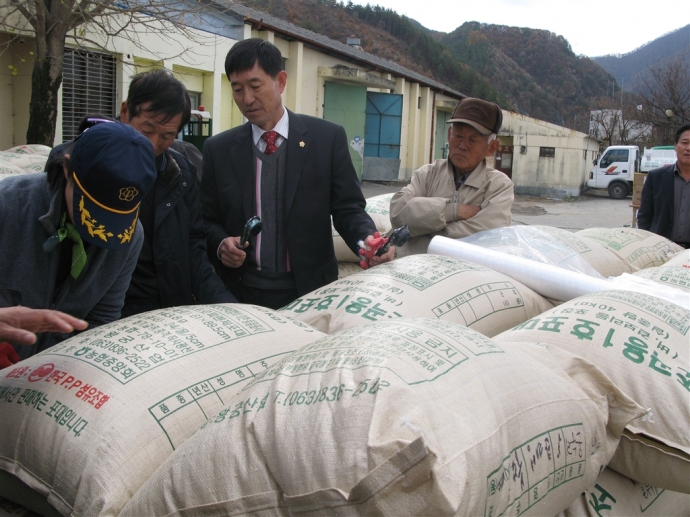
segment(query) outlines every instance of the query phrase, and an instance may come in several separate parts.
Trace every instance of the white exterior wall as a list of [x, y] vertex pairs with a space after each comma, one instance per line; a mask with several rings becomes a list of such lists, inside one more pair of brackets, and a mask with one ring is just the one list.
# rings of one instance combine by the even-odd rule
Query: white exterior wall
[[[503, 111], [504, 120], [499, 137], [502, 144], [514, 146], [512, 177], [517, 194], [554, 197], [576, 197], [580, 195], [588, 176], [592, 158], [599, 148], [599, 142], [583, 133], [515, 113]], [[540, 157], [540, 147], [553, 147], [555, 157]], [[521, 152], [522, 145], [526, 149]]]
[[[214, 124], [214, 133], [232, 127], [232, 97], [229, 86], [223, 87], [223, 81], [228, 82], [224, 75], [224, 59], [234, 40], [190, 29], [195, 41], [170, 29], [171, 38], [164, 38], [159, 35], [146, 32], [137, 35], [138, 45], [121, 36], [105, 43], [107, 49], [118, 56], [116, 107], [125, 99], [131, 76], [154, 67], [166, 67], [193, 92], [201, 93], [202, 104], [211, 114]], [[14, 43], [0, 58], [0, 114], [5, 115], [0, 140], [0, 150], [26, 143], [31, 93], [31, 75], [33, 63], [34, 40], [27, 37], [24, 44]], [[62, 142], [62, 114], [59, 102], [55, 142]], [[8, 65], [17, 66], [18, 74], [12, 76]], [[87, 38], [98, 41], [99, 35], [88, 33]], [[97, 53], [102, 51], [95, 48], [86, 48]], [[68, 39], [67, 46], [73, 46]]]

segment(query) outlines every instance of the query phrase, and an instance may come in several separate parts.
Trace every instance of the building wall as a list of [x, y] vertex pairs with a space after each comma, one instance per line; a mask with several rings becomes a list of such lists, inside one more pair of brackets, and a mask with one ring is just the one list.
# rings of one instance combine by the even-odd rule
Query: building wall
[[[584, 187], [588, 175], [592, 157], [599, 149], [599, 142], [583, 133], [515, 113], [503, 111], [504, 120], [499, 137], [501, 145], [514, 145], [512, 180], [515, 184], [516, 194], [564, 198], [579, 196]], [[554, 148], [554, 157], [540, 157], [540, 147]]]
[[[368, 91], [399, 94], [403, 95], [403, 113], [402, 117], [399, 180], [408, 180], [415, 170], [428, 162], [433, 153], [435, 100], [441, 100], [445, 110], [448, 104], [453, 105], [459, 100], [445, 95], [437, 95], [428, 87], [424, 87], [389, 74], [366, 70], [349, 62], [307, 47], [302, 42], [289, 42], [268, 31], [252, 31], [251, 36], [269, 40], [279, 48], [285, 61], [289, 80], [282, 98], [287, 108], [299, 113], [324, 118], [325, 82], [336, 82], [367, 87]], [[339, 67], [345, 67], [367, 73], [368, 78], [335, 76], [329, 70]], [[391, 82], [389, 88], [377, 83], [378, 79]]]
[[[0, 115], [3, 122], [0, 128], [0, 150], [5, 150], [12, 147], [26, 143], [26, 133], [28, 128], [29, 110], [31, 87], [31, 77], [33, 65], [33, 58], [31, 54], [34, 50], [35, 44], [34, 39], [26, 37], [23, 43], [14, 43], [9, 46], [8, 50], [0, 55]], [[15, 75], [10, 67], [14, 67]], [[0, 38], [7, 38], [3, 34]]]
[[[132, 75], [153, 68], [166, 67], [193, 92], [201, 93], [201, 102], [214, 119], [214, 134], [237, 124], [237, 117], [233, 117], [234, 104], [229, 84], [224, 74], [224, 57], [235, 41], [230, 39], [190, 29], [194, 39], [190, 39], [181, 34], [170, 32], [171, 37], [166, 38], [147, 32], [145, 37], [140, 34], [141, 44], [137, 45], [125, 38], [115, 38], [105, 43], [107, 49], [119, 57], [116, 107], [125, 99]], [[26, 143], [31, 93], [31, 76], [33, 61], [34, 39], [26, 37], [24, 44], [14, 43], [7, 52], [0, 55], [0, 111], [4, 121], [0, 137], [0, 150]], [[55, 142], [62, 142], [62, 113], [58, 105]], [[11, 75], [10, 64], [17, 67], [18, 75]], [[98, 39], [98, 34], [88, 34], [88, 38]], [[86, 48], [96, 53], [100, 50]]]
[[[402, 120], [399, 180], [409, 179], [417, 168], [428, 162], [433, 154], [437, 94], [429, 88], [392, 75], [369, 70], [307, 46], [298, 41], [288, 41], [270, 31], [253, 31], [248, 24], [237, 33], [243, 37], [260, 37], [276, 44], [285, 59], [289, 80], [282, 99], [288, 108], [296, 112], [322, 118], [324, 109], [324, 86], [327, 81], [363, 86], [370, 90], [403, 95], [403, 116]], [[190, 92], [200, 94], [200, 102], [211, 115], [214, 134], [246, 122], [233, 101], [231, 86], [224, 73], [224, 58], [236, 40], [192, 29], [193, 40], [171, 31], [168, 38], [147, 31], [136, 36], [141, 39], [137, 45], [125, 38], [115, 38], [104, 43], [109, 51], [118, 56], [116, 107], [124, 101], [131, 78], [134, 74], [154, 68], [163, 67], [169, 70], [186, 85]], [[0, 149], [24, 144], [28, 121], [32, 59], [33, 42], [28, 38], [25, 44], [14, 44], [10, 51], [0, 55], [0, 111], [5, 121], [0, 138]], [[355, 77], [333, 75], [333, 70], [340, 67], [359, 70]], [[58, 108], [55, 143], [62, 142], [62, 114]], [[8, 65], [16, 65], [19, 73], [15, 76], [7, 75]], [[458, 101], [446, 96], [441, 96], [445, 102]], [[98, 34], [88, 34], [88, 38], [97, 39]]]

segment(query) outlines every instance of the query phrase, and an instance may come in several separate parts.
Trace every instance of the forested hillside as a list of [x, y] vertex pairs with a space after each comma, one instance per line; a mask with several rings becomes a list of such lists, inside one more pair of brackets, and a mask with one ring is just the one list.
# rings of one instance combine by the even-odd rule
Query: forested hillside
[[589, 112], [594, 99], [606, 95], [608, 84], [616, 81], [606, 71], [587, 57], [575, 55], [565, 39], [548, 31], [465, 22], [449, 35], [428, 30], [415, 21], [380, 6], [363, 6], [331, 0], [238, 0], [240, 2], [341, 42], [351, 35], [360, 38], [364, 50], [430, 77], [468, 95], [496, 101], [504, 108], [586, 132], [589, 124]]
[[690, 62], [690, 24], [684, 27], [669, 33], [630, 52], [622, 55], [609, 55], [593, 58], [593, 60], [612, 74], [623, 88], [629, 91], [639, 91], [641, 84], [646, 76], [650, 67], [655, 67], [666, 62], [677, 60]]

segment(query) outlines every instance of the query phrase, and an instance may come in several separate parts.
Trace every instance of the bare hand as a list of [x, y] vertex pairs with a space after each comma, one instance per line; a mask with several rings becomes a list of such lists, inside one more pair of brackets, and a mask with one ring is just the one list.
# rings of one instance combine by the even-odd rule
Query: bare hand
[[39, 309], [32, 309], [20, 306], [0, 308], [0, 341], [5, 340], [24, 345], [31, 345], [36, 342], [36, 332], [54, 332], [69, 333], [75, 330], [84, 330], [89, 326], [87, 322], [58, 311]]
[[218, 251], [218, 254], [222, 264], [227, 267], [232, 268], [237, 268], [242, 266], [246, 258], [246, 252], [237, 247], [241, 237], [238, 236], [234, 237], [228, 237], [222, 241]]
[[380, 256], [375, 255], [368, 261], [371, 267], [393, 260], [395, 258], [396, 248], [397, 247], [391, 246], [387, 252]]
[[458, 204], [458, 216], [460, 220], [466, 220], [471, 218], [475, 216], [481, 209], [481, 207], [477, 205], [472, 205]]

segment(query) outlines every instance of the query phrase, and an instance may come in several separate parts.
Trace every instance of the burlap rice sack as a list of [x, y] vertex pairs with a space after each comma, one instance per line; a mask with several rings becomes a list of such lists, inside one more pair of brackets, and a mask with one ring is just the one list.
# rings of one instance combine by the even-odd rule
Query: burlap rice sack
[[349, 276], [353, 274], [362, 272], [363, 270], [358, 263], [350, 262], [338, 262], [338, 278], [341, 279]]
[[639, 229], [623, 227], [619, 228], [592, 228], [579, 231], [575, 233], [586, 240], [599, 242], [607, 248], [615, 253], [630, 264], [634, 271], [641, 269], [662, 265], [683, 248], [671, 241], [654, 233]]
[[688, 292], [690, 292], [690, 267], [676, 266], [671, 266], [668, 263], [662, 266], [644, 269], [634, 273], [634, 276], [648, 279], [661, 284]]
[[7, 152], [0, 152], [0, 159], [7, 161], [20, 168], [24, 169], [30, 165], [39, 164], [44, 167], [48, 157], [44, 155], [34, 154], [23, 154]]
[[24, 174], [27, 172], [19, 167], [4, 159], [0, 156], [0, 180], [4, 177], [9, 176]]
[[343, 329], [392, 318], [409, 317], [437, 318], [465, 325], [489, 337], [508, 329], [553, 307], [544, 298], [522, 284], [503, 274], [472, 263], [436, 255], [412, 255], [383, 264], [338, 280], [297, 299], [282, 309], [291, 316], [329, 334]]
[[52, 148], [48, 146], [39, 144], [30, 144], [24, 145], [16, 146], [6, 150], [5, 152], [20, 154], [35, 154], [48, 157]]
[[44, 172], [45, 170], [45, 163], [35, 163], [27, 166], [23, 169], [26, 173], [40, 172]]
[[563, 512], [556, 517], [688, 517], [690, 513], [690, 495], [657, 488], [653, 486], [637, 482], [619, 474], [607, 467], [597, 479], [594, 485], [590, 487]]
[[629, 420], [645, 412], [613, 386], [594, 365], [559, 350], [532, 345], [498, 347], [489, 339], [465, 327], [441, 321], [410, 318], [349, 329], [314, 342], [270, 368], [204, 427], [185, 442], [155, 473], [122, 511], [123, 516], [161, 515], [344, 516], [444, 516], [555, 515], [594, 482], [615, 449], [621, 430]]
[[[392, 228], [390, 220], [389, 211], [390, 200], [393, 195], [393, 193], [376, 196], [366, 199], [366, 205], [365, 209], [372, 219], [378, 231], [383, 235]], [[359, 262], [358, 256], [353, 253], [332, 225], [332, 230], [333, 240], [336, 258], [340, 262]]]
[[672, 266], [690, 268], [690, 248], [679, 252], [672, 256], [665, 265]]
[[624, 273], [632, 273], [635, 269], [626, 261], [613, 252], [608, 249], [598, 242], [581, 238], [577, 234], [555, 227], [537, 225], [533, 228], [543, 231], [562, 244], [568, 246], [605, 278], [613, 276], [618, 276]]
[[[210, 417], [216, 414], [252, 377], [268, 368], [277, 358], [323, 336], [320, 332], [271, 310], [247, 305], [229, 304], [173, 308], [141, 314], [87, 331], [0, 372], [0, 495], [37, 511], [46, 500], [64, 515], [117, 515], [127, 501], [163, 460]], [[34, 496], [17, 489], [17, 480], [22, 481]]]
[[585, 358], [602, 369], [615, 384], [642, 406], [651, 409], [651, 413], [629, 425], [610, 467], [637, 481], [679, 492], [690, 493], [690, 311], [655, 297], [627, 291], [605, 291], [571, 300], [495, 337], [495, 341], [505, 347], [512, 342], [548, 343]]

